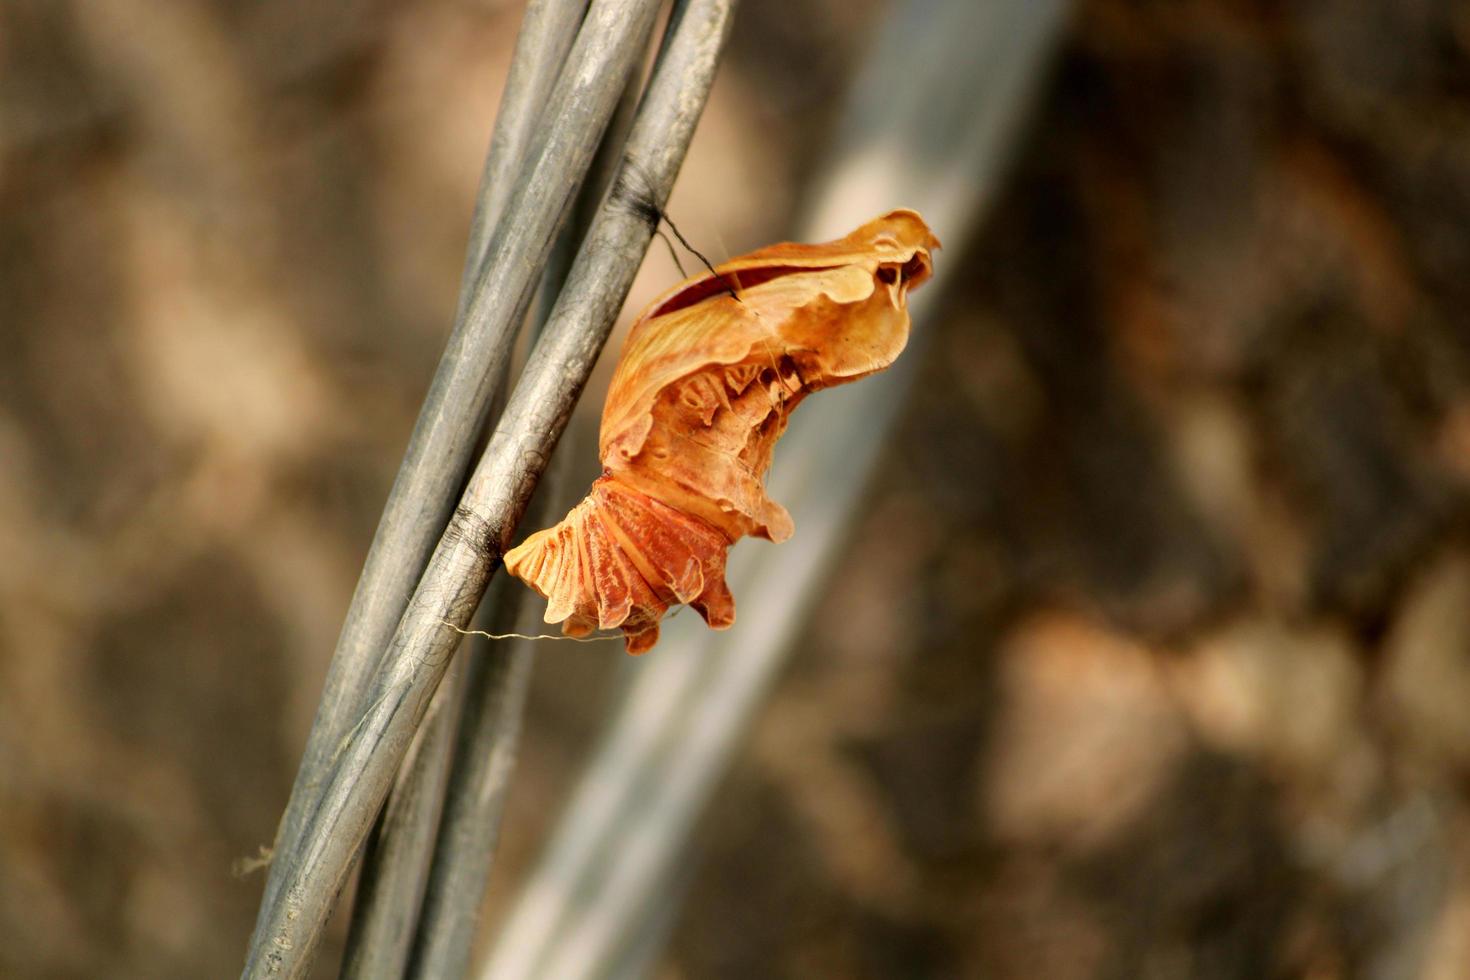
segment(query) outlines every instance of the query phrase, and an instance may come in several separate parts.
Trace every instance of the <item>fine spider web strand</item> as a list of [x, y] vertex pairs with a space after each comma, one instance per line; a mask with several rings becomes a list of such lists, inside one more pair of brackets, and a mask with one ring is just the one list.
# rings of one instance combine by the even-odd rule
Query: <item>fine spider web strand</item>
[[666, 211], [658, 210], [659, 217], [670, 229], [684, 248], [696, 256], [710, 273], [714, 277], [720, 280], [732, 297], [743, 306], [744, 302], [738, 291], [738, 280], [734, 280], [734, 285], [730, 284], [734, 278], [733, 274], [729, 277], [718, 272], [707, 257], [692, 245], [679, 230]]
[[665, 245], [682, 278], [687, 279], [688, 275], [678, 255], [672, 242], [660, 227], [654, 231]]
[[[441, 618], [441, 624], [462, 635], [468, 636], [472, 635], [484, 637], [493, 640], [516, 639], [562, 641], [589, 643], [623, 639], [622, 633], [608, 633], [600, 635], [579, 637], [567, 635], [507, 633], [499, 634], [473, 629], [463, 629]], [[681, 605], [663, 619], [666, 621], [675, 618], [685, 607]]]
[[534, 640], [564, 641], [590, 643], [621, 639], [621, 635], [615, 634], [582, 637], [566, 635], [509, 633], [498, 634], [476, 629], [463, 629], [445, 620], [440, 620], [443, 625], [462, 635], [469, 636], [480, 636], [493, 640], [519, 639]]
[[[646, 223], [654, 232], [662, 237], [673, 255], [673, 247], [659, 229], [660, 223], [667, 224], [684, 248], [697, 257], [714, 278], [720, 281], [732, 298], [744, 305], [736, 287], [732, 286], [729, 278], [718, 272], [708, 258], [685, 238], [663, 208], [655, 201], [649, 179], [637, 165], [630, 162], [620, 173], [609, 194], [610, 199], [618, 202]], [[674, 254], [675, 265], [684, 273], [682, 264]]]

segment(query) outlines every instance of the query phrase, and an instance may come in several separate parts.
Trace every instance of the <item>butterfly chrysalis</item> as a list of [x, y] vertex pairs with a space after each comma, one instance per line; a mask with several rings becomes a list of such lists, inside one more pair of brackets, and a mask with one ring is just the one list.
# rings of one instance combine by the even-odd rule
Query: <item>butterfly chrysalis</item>
[[532, 535], [505, 555], [505, 568], [549, 600], [545, 618], [571, 636], [620, 627], [629, 653], [642, 653], [656, 644], [661, 616], [673, 605], [689, 604], [716, 630], [734, 623], [734, 600], [723, 578], [727, 549], [746, 534], [782, 542], [795, 530], [788, 512], [766, 496], [763, 479], [791, 411], [811, 393], [887, 369], [905, 346], [909, 330], [906, 293], [931, 277], [931, 252], [940, 244], [917, 212], [896, 209], [835, 241], [814, 245], [783, 243], [757, 250], [686, 280], [653, 302], [636, 320], [624, 344], [604, 408], [598, 445], [604, 469], [586, 497], [557, 525]]

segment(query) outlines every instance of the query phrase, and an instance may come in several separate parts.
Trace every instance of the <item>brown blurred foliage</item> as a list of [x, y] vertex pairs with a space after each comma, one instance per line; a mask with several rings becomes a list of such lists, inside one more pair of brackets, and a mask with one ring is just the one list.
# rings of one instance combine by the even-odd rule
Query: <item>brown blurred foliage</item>
[[[1470, 124], [1470, 10], [1448, 0], [1082, 0], [996, 209], [977, 242], [946, 241], [957, 273], [916, 396], [823, 605], [824, 631], [809, 634], [703, 828], [663, 977], [1470, 978]], [[328, 4], [14, 0], [0, 11], [0, 976], [202, 977], [238, 970], [261, 882], [228, 870], [272, 836], [355, 574], [451, 316], [471, 196], [518, 15], [515, 3], [357, 0]], [[882, 4], [747, 0], [728, 63], [672, 206], [682, 228], [723, 256], [775, 237]], [[502, 907], [596, 727], [614, 662], [602, 650], [551, 648], [542, 658], [489, 914]], [[676, 273], [655, 253], [633, 307]]]

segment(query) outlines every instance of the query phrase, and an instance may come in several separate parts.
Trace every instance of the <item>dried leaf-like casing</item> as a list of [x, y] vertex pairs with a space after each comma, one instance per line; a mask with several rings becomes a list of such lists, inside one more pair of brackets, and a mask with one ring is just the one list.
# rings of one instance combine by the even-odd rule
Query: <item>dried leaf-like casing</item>
[[568, 635], [583, 635], [597, 628], [622, 628], [629, 653], [652, 648], [663, 612], [679, 602], [694, 606], [712, 628], [727, 628], [734, 620], [733, 600], [723, 579], [727, 547], [746, 534], [781, 542], [794, 531], [789, 513], [765, 495], [763, 478], [790, 411], [808, 394], [885, 369], [905, 347], [909, 329], [906, 293], [929, 278], [936, 239], [917, 213], [900, 209], [869, 222], [842, 239], [820, 245], [776, 244], [730, 261], [667, 292], [644, 311], [628, 335], [604, 407], [599, 448], [604, 471], [587, 497], [558, 525], [533, 535], [505, 556], [506, 569], [548, 598], [547, 622], [562, 622]]

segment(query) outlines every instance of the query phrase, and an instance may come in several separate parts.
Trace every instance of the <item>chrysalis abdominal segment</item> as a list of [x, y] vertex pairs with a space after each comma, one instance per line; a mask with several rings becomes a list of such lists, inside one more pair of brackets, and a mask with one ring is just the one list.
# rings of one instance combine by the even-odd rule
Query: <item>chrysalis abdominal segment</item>
[[690, 605], [715, 629], [734, 622], [734, 601], [723, 578], [728, 547], [746, 534], [779, 542], [794, 533], [790, 515], [765, 493], [764, 478], [790, 412], [809, 394], [884, 370], [904, 348], [908, 333], [907, 291], [927, 281], [938, 242], [918, 214], [900, 209], [869, 222], [842, 239], [820, 245], [777, 244], [723, 263], [676, 286], [649, 306], [630, 329], [604, 407], [599, 445], [604, 470], [585, 498], [557, 525], [532, 535], [505, 555], [505, 567], [549, 600], [545, 618], [575, 637], [600, 629], [621, 628], [628, 651], [639, 654], [655, 645], [662, 616], [671, 606]]

